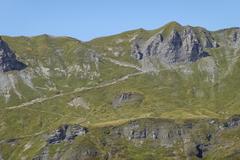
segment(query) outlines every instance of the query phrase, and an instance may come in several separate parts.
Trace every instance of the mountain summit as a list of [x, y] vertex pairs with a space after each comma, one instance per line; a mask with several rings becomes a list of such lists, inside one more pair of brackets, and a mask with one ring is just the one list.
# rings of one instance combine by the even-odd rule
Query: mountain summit
[[172, 64], [180, 62], [194, 62], [202, 57], [208, 56], [208, 53], [203, 49], [208, 48], [215, 48], [218, 46], [216, 41], [211, 36], [209, 32], [199, 31], [194, 30], [194, 28], [189, 26], [184, 27], [179, 25], [173, 27], [170, 23], [159, 33], [155, 35], [146, 41], [145, 42], [137, 41], [134, 45], [133, 55], [140, 60], [144, 58], [151, 57], [155, 59], [160, 59], [158, 60], [163, 61], [166, 63]]

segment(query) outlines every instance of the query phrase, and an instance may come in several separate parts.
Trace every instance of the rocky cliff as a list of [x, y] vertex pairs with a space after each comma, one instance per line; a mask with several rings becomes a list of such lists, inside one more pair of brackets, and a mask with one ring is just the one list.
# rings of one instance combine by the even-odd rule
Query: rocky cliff
[[26, 66], [25, 64], [21, 62], [16, 59], [16, 56], [12, 50], [11, 50], [6, 42], [2, 40], [1, 36], [0, 38], [0, 70], [1, 72], [5, 72], [13, 70], [21, 70], [27, 67]]
[[[77, 160], [78, 159], [120, 159], [129, 158], [134, 155], [128, 151], [127, 147], [133, 146], [139, 148], [147, 148], [146, 150], [156, 154], [155, 151], [161, 148], [168, 151], [164, 158], [175, 159], [195, 159], [210, 158], [211, 156], [218, 147], [224, 147], [224, 146], [234, 142], [234, 138], [226, 141], [223, 135], [240, 129], [240, 116], [234, 116], [226, 120], [209, 119], [199, 120], [189, 120], [177, 122], [173, 120], [161, 119], [142, 119], [134, 120], [118, 126], [112, 126], [101, 128], [90, 128], [88, 132], [82, 132], [77, 136], [81, 136], [82, 141], [71, 144], [79, 149], [72, 148], [62, 151], [58, 150], [54, 155], [47, 154], [47, 158], [46, 157], [46, 152], [48, 153], [49, 147], [56, 145], [56, 143], [50, 143], [50, 146], [46, 146], [42, 153], [38, 157], [39, 160], [44, 160], [44, 155], [46, 159], [58, 159], [57, 157], [67, 159]], [[239, 151], [236, 147], [236, 151], [232, 153], [228, 158], [234, 158]], [[98, 140], [88, 142], [89, 137]], [[65, 143], [61, 139], [58, 143]], [[145, 155], [141, 155], [145, 158], [149, 157]], [[65, 145], [70, 145], [68, 141]], [[152, 157], [153, 159], [157, 159], [157, 157]], [[228, 157], [220, 157], [224, 159]], [[66, 130], [61, 127], [61, 130]], [[101, 147], [99, 149], [95, 146]], [[66, 127], [66, 125], [62, 127]]]
[[[189, 63], [194, 62], [201, 58], [209, 56], [209, 53], [204, 49], [211, 48], [215, 48], [219, 47], [219, 46], [212, 36], [211, 33], [203, 29], [197, 29], [190, 26], [182, 26], [178, 24], [174, 24], [177, 25], [170, 29], [168, 28], [164, 29], [159, 33], [151, 37], [146, 41], [140, 39], [136, 39], [134, 43], [132, 52], [135, 58], [141, 61], [144, 61], [144, 59], [151, 59], [158, 60], [163, 63], [169, 65], [183, 63]], [[168, 31], [164, 31], [167, 29]]]

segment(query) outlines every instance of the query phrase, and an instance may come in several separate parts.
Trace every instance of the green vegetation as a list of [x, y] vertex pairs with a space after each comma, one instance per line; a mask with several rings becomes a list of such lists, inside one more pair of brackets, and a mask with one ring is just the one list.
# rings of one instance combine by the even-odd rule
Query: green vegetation
[[[111, 58], [120, 62], [124, 62], [139, 67], [140, 63], [131, 56], [133, 39], [146, 40], [158, 33], [162, 33], [163, 37], [167, 38], [173, 30], [182, 31], [182, 26], [176, 22], [172, 22], [158, 29], [149, 31], [141, 29], [122, 33], [113, 36], [98, 38], [88, 42], [84, 42], [68, 37], [54, 37], [47, 35], [32, 37], [11, 37], [3, 36], [3, 38], [16, 53], [18, 58], [29, 66], [23, 71], [13, 71], [3, 74], [10, 79], [14, 79], [16, 83], [10, 85], [10, 98], [6, 99], [6, 94], [0, 89], [0, 154], [4, 159], [31, 159], [41, 153], [47, 146], [49, 156], [53, 157], [58, 152], [62, 153], [63, 158], [68, 158], [72, 156], [78, 157], [78, 150], [84, 152], [87, 147], [101, 152], [100, 159], [104, 159], [110, 149], [114, 148], [116, 152], [111, 159], [175, 159], [186, 159], [186, 154], [180, 149], [182, 145], [178, 141], [175, 146], [167, 148], [158, 145], [154, 148], [155, 142], [148, 140], [138, 143], [133, 143], [125, 138], [107, 138], [110, 131], [118, 127], [140, 119], [144, 121], [149, 118], [158, 120], [165, 119], [179, 122], [215, 119], [222, 121], [234, 115], [240, 114], [240, 80], [240, 65], [239, 56], [240, 50], [231, 46], [224, 46], [225, 41], [230, 41], [232, 30], [211, 32], [211, 36], [205, 29], [198, 27], [193, 28], [202, 44], [206, 38], [213, 38], [219, 42], [220, 48], [205, 49], [210, 55], [195, 62], [178, 66], [173, 69], [167, 69], [161, 66], [158, 73], [143, 73], [139, 70], [109, 61], [107, 58]], [[225, 143], [219, 143], [203, 158], [210, 159], [220, 159], [224, 157], [235, 159], [239, 157], [239, 141], [239, 127], [217, 135]], [[72, 143], [66, 142], [54, 145], [47, 145], [47, 136], [63, 124], [80, 124], [90, 129], [89, 134], [77, 137]], [[144, 98], [137, 103], [127, 103], [120, 107], [113, 107], [112, 102], [115, 97], [124, 92], [139, 93]], [[69, 102], [77, 97], [82, 97], [89, 105], [89, 109], [70, 106]], [[199, 135], [204, 135], [210, 130], [208, 126], [200, 125]], [[222, 38], [222, 32], [227, 36]], [[192, 139], [198, 139], [197, 135]]]

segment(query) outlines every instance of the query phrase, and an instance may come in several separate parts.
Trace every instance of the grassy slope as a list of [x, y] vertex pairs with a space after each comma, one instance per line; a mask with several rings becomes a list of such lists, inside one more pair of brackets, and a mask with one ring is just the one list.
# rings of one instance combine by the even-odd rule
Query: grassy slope
[[[32, 136], [38, 132], [49, 133], [60, 125], [67, 123], [78, 123], [92, 127], [99, 126], [118, 125], [133, 119], [148, 117], [154, 117], [172, 119], [225, 118], [235, 114], [240, 114], [239, 87], [239, 74], [240, 63], [238, 59], [231, 69], [227, 76], [223, 76], [229, 69], [229, 59], [234, 58], [233, 51], [227, 48], [211, 49], [210, 52], [211, 56], [218, 64], [218, 74], [220, 75], [214, 83], [207, 81], [208, 74], [199, 70], [199, 65], [204, 65], [205, 60], [203, 59], [189, 66], [194, 72], [190, 75], [185, 75], [177, 70], [173, 70], [161, 71], [159, 75], [149, 74], [139, 75], [117, 84], [106, 87], [67, 95], [44, 102], [13, 110], [0, 110], [1, 121], [0, 126], [0, 140], [25, 137], [22, 139], [18, 140], [18, 144], [13, 147], [7, 144], [1, 146], [0, 151], [4, 153], [4, 157], [16, 158], [20, 156], [27, 156], [31, 157], [38, 153], [44, 142], [43, 134]], [[46, 35], [31, 38], [23, 37], [12, 38], [8, 37], [3, 37], [15, 51], [22, 61], [26, 62], [30, 67], [35, 68], [35, 64], [39, 61], [51, 69], [58, 67], [65, 67], [71, 64], [77, 64], [82, 63], [86, 60], [83, 56], [89, 47], [93, 47], [100, 54], [131, 63], [139, 64], [129, 56], [131, 48], [129, 41], [135, 35], [142, 37], [142, 39], [147, 39], [163, 29], [165, 37], [169, 34], [172, 28], [178, 27], [178, 24], [172, 23], [164, 27], [153, 31], [138, 30], [127, 32], [114, 36], [97, 39], [87, 43], [83, 43], [71, 38], [54, 38]], [[137, 72], [136, 70], [118, 66], [103, 60], [100, 65], [101, 78], [93, 81], [89, 86], [94, 86], [115, 79], [117, 79], [129, 73]], [[144, 95], [144, 101], [140, 104], [134, 104], [115, 109], [111, 105], [112, 99], [121, 92], [137, 92]], [[143, 147], [137, 148], [127, 142], [115, 142], [122, 143], [128, 147], [124, 152], [134, 159], [147, 158], [151, 158], [152, 154], [167, 157], [168, 151], [161, 148], [153, 151]], [[58, 89], [65, 93], [88, 84], [89, 80], [81, 81], [75, 76], [67, 80], [58, 75], [51, 77]], [[69, 107], [67, 103], [72, 99], [79, 96], [84, 97], [90, 104], [90, 111], [79, 107], [78, 109]], [[40, 95], [33, 92], [19, 82], [18, 89], [22, 91], [26, 98], [22, 102], [47, 94], [50, 96], [56, 94], [55, 92], [47, 92], [41, 91]], [[118, 50], [120, 47], [121, 53], [126, 53], [118, 57], [114, 56], [108, 49], [109, 47]], [[33, 80], [35, 84], [42, 85], [46, 84], [46, 79], [42, 79], [38, 77]], [[16, 97], [16, 100], [12, 99], [7, 106], [11, 106], [21, 103]], [[22, 147], [31, 142], [32, 148], [23, 151]], [[57, 55], [55, 51], [59, 49], [63, 49], [63, 55]], [[232, 132], [223, 136], [228, 137], [237, 133]], [[70, 86], [66, 88], [62, 87], [66, 84]], [[230, 154], [232, 148], [228, 148]], [[213, 153], [213, 156], [219, 156]], [[47, 62], [50, 58], [51, 62]], [[74, 52], [79, 48], [79, 51]]]

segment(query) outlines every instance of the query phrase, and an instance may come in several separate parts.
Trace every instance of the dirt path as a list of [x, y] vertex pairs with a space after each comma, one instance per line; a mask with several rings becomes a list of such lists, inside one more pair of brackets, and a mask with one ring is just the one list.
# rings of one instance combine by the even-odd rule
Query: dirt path
[[124, 76], [118, 79], [112, 81], [97, 85], [98, 86], [88, 87], [84, 87], [78, 88], [71, 92], [63, 93], [58, 94], [50, 97], [43, 97], [32, 100], [28, 102], [23, 103], [19, 105], [14, 106], [5, 108], [7, 110], [17, 109], [20, 108], [30, 106], [37, 103], [41, 103], [50, 100], [60, 97], [73, 94], [76, 93], [89, 90], [101, 88], [113, 85], [121, 82], [126, 80], [131, 77], [139, 75], [144, 74], [144, 72], [135, 72], [137, 73], [132, 73]]
[[110, 62], [120, 66], [125, 67], [133, 68], [137, 70], [142, 72], [143, 71], [142, 68], [136, 65], [121, 61], [120, 61], [110, 58], [106, 57], [108, 58], [104, 57], [104, 59], [110, 61]]

